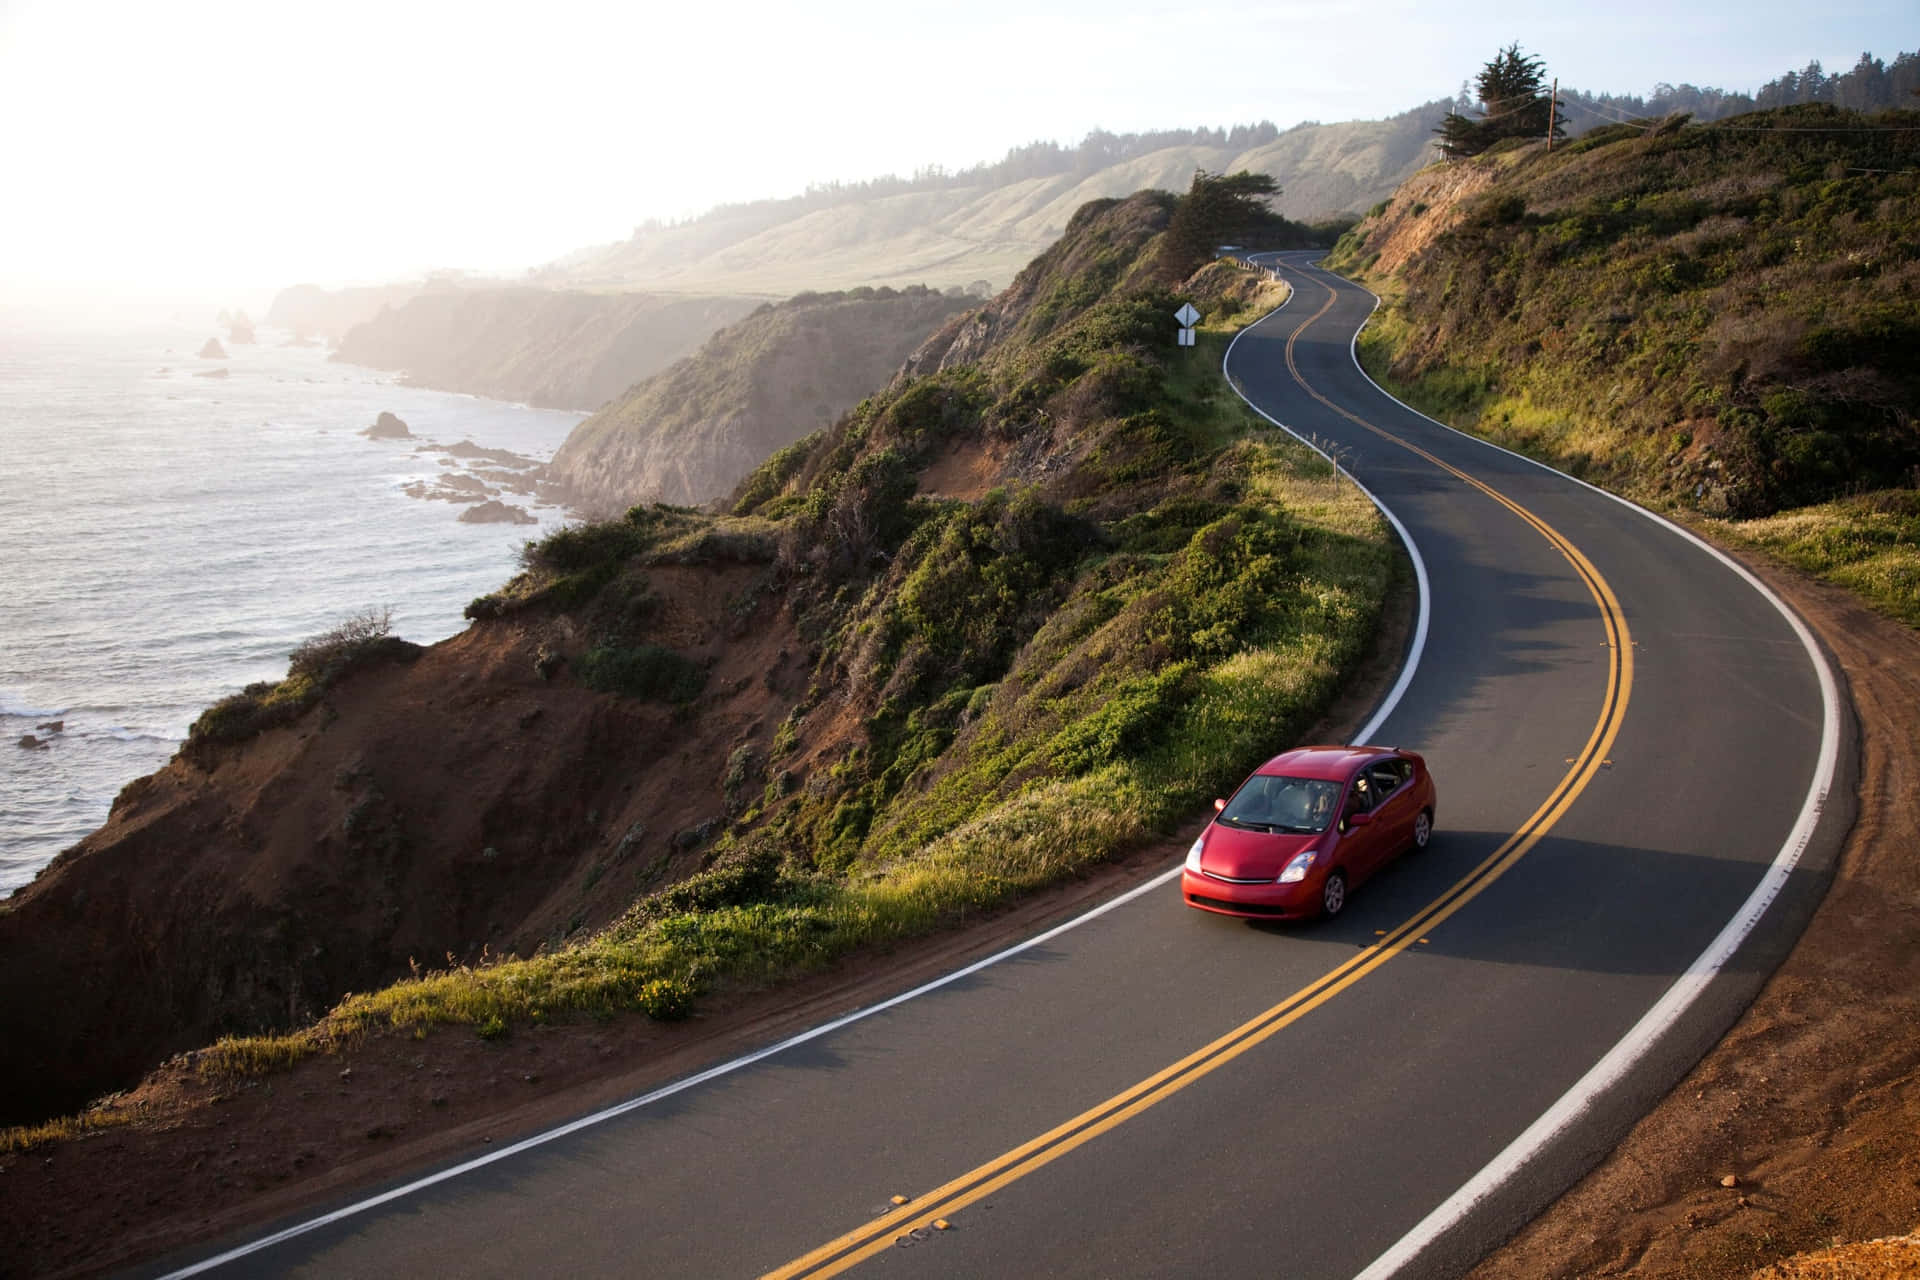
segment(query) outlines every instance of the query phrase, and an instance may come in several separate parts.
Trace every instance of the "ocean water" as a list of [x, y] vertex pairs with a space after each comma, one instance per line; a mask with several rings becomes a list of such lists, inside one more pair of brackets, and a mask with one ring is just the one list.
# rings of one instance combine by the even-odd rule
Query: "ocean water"
[[[546, 462], [583, 416], [399, 386], [392, 375], [327, 361], [324, 349], [288, 345], [289, 335], [261, 328], [257, 345], [231, 345], [209, 316], [85, 329], [0, 310], [0, 898], [29, 881], [56, 854], [101, 824], [122, 785], [165, 764], [202, 708], [253, 681], [283, 677], [292, 648], [363, 610], [390, 608], [394, 633], [425, 644], [459, 632], [465, 603], [511, 577], [521, 544], [565, 522], [566, 512], [506, 493], [501, 500], [527, 508], [540, 525], [460, 524], [458, 505], [409, 497], [404, 489], [446, 473], [445, 455], [419, 446], [470, 441]], [[385, 409], [404, 419], [418, 441], [373, 441], [357, 435]], [[202, 360], [195, 353], [218, 331], [230, 358]], [[43, 750], [17, 745], [26, 734], [48, 742]], [[195, 376], [224, 366], [226, 378]]]

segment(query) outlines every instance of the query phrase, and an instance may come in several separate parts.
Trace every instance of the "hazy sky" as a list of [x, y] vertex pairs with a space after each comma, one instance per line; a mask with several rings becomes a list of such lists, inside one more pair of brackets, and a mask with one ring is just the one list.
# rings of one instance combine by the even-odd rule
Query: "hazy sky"
[[183, 5], [97, 0], [0, 0], [0, 293], [262, 290], [306, 279], [328, 284], [410, 277], [437, 266], [513, 272], [584, 245], [624, 238], [640, 220], [692, 215], [718, 202], [794, 194], [810, 183], [998, 159], [1010, 146], [1042, 138], [1072, 143], [1096, 126], [1112, 130], [1379, 118], [1451, 93], [1502, 46], [1516, 40], [1567, 87], [1644, 94], [1662, 80], [1746, 91], [1813, 58], [1839, 72], [1868, 50], [1885, 60], [1920, 43], [1914, 2], [1626, 1], [1606, 6], [1272, 0], [1003, 0], [618, 3], [198, 0]]

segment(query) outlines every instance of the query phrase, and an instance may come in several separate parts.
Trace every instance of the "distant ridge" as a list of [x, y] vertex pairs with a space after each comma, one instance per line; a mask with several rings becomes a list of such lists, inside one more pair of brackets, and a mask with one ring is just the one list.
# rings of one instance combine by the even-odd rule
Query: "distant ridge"
[[1380, 121], [1298, 125], [1283, 132], [1271, 124], [1119, 135], [1096, 131], [1075, 148], [1040, 142], [1010, 151], [1005, 160], [953, 173], [930, 169], [914, 177], [818, 187], [799, 197], [723, 206], [686, 223], [641, 225], [627, 241], [580, 250], [530, 274], [530, 281], [554, 287], [665, 290], [761, 295], [923, 283], [939, 290], [985, 282], [998, 289], [1062, 234], [1073, 212], [1092, 200], [1123, 197], [1143, 188], [1185, 192], [1198, 168], [1217, 173], [1250, 170], [1273, 175], [1283, 189], [1274, 209], [1298, 221], [1332, 220], [1373, 206], [1431, 159], [1432, 131], [1453, 103], [1437, 100]]

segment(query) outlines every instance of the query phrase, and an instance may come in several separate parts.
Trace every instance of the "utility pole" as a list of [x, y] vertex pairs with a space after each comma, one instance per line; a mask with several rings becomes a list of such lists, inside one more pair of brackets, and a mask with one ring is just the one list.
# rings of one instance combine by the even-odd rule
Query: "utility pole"
[[1546, 150], [1550, 154], [1555, 132], [1557, 101], [1557, 77], [1555, 77], [1550, 98], [1549, 125], [1546, 137]]

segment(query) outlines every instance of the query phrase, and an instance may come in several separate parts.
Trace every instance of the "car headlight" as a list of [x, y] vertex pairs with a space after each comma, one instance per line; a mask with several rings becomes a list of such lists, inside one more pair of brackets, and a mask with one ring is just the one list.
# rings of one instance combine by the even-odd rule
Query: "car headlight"
[[1185, 869], [1189, 872], [1196, 874], [1201, 874], [1201, 866], [1200, 862], [1205, 840], [1204, 833], [1192, 843], [1185, 860]]
[[1317, 850], [1309, 849], [1294, 856], [1285, 866], [1277, 879], [1277, 883], [1288, 884], [1300, 882], [1305, 878], [1317, 854]]

